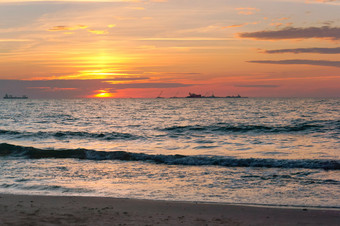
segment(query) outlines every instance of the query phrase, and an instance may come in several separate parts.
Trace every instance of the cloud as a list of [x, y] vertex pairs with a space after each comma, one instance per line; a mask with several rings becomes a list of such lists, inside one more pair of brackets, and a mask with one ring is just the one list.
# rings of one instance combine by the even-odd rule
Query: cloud
[[242, 8], [236, 8], [236, 9], [238, 12], [238, 14], [243, 15], [251, 15], [255, 13], [256, 11], [260, 11], [259, 9], [250, 7], [246, 7]]
[[225, 28], [231, 28], [238, 27], [242, 27], [248, 24], [249, 23], [244, 23], [240, 24], [236, 24], [228, 26], [222, 27]]
[[170, 38], [156, 37], [154, 38], [142, 38], [138, 40], [143, 41], [221, 41], [234, 40], [231, 38], [224, 38], [206, 37], [188, 37]]
[[[87, 31], [91, 33], [100, 35], [104, 34], [108, 34], [109, 32], [105, 30], [99, 30], [91, 29], [87, 29], [88, 27], [89, 26], [83, 25], [78, 25], [73, 27], [69, 26], [55, 26], [47, 30], [50, 31], [73, 31], [75, 30], [86, 29], [88, 30]], [[111, 24], [106, 27], [111, 28], [112, 28], [116, 26], [115, 24]]]
[[49, 87], [27, 87], [27, 89], [32, 89], [43, 90], [49, 92], [67, 91], [70, 90], [77, 90], [77, 88], [65, 88]]
[[[91, 95], [99, 90], [110, 90], [110, 92], [115, 92], [116, 90], [129, 89], [138, 89], [161, 88], [178, 88], [191, 86], [191, 84], [187, 84], [167, 82], [138, 82], [132, 80], [140, 80], [144, 78], [119, 78], [115, 79], [103, 79], [81, 80], [0, 80], [0, 95], [4, 96], [6, 93], [16, 95], [27, 95], [32, 98], [68, 98], [83, 97]], [[114, 83], [113, 81], [124, 81], [130, 81], [126, 83]]]
[[340, 40], [340, 27], [335, 27], [323, 26], [321, 27], [314, 27], [300, 28], [290, 27], [279, 30], [274, 31], [270, 31], [264, 30], [266, 31], [249, 32], [239, 33], [239, 37], [244, 38], [250, 38], [260, 40], [275, 40], [296, 39], [300, 39], [317, 38], [335, 40]]
[[108, 31], [104, 30], [100, 30], [88, 29], [87, 31], [91, 33], [101, 35], [110, 33]]
[[[98, 0], [100, 1], [96, 0], [57, 0], [59, 1], [53, 0], [0, 0], [0, 3], [5, 3], [28, 2], [138, 2], [138, 0]], [[153, 2], [157, 2], [159, 1], [151, 0]]]
[[249, 85], [234, 85], [234, 87], [238, 87], [251, 88], [276, 88], [281, 86], [278, 85], [271, 85], [273, 84], [265, 85], [261, 84], [255, 85], [251, 84]]
[[50, 31], [69, 31], [74, 30], [85, 29], [89, 26], [83, 25], [78, 25], [73, 27], [65, 26], [55, 26], [47, 30]]
[[292, 25], [292, 23], [286, 23], [274, 22], [270, 24], [270, 26], [274, 26], [278, 28], [279, 27], [285, 26], [288, 27]]
[[335, 3], [340, 1], [338, 0], [307, 0], [304, 2], [309, 3]]
[[12, 38], [8, 39], [0, 39], [0, 42], [28, 42], [33, 40], [27, 39], [21, 39]]
[[328, 54], [340, 54], [340, 47], [336, 47], [334, 48], [305, 48], [287, 49], [267, 50], [264, 52], [269, 54], [284, 53], [293, 53], [297, 54], [302, 53], [311, 53]]
[[222, 27], [223, 29], [228, 28], [242, 27], [250, 24], [257, 24], [260, 22], [251, 22], [253, 23], [248, 23], [236, 24], [228, 26]]
[[[185, 87], [190, 85], [178, 83], [165, 83], [143, 82], [132, 82], [135, 80], [141, 80], [146, 78], [117, 78], [115, 79], [101, 79], [79, 80], [0, 80], [1, 84], [14, 85], [19, 85], [26, 88], [30, 87], [30, 89], [35, 88], [43, 87], [47, 87], [56, 89], [56, 88], [65, 90], [66, 89], [85, 89], [83, 88], [89, 89], [89, 86], [91, 89], [110, 88], [122, 89], [131, 88], [160, 88], [181, 87]], [[109, 83], [113, 81], [130, 81], [130, 83]]]
[[173, 88], [186, 87], [191, 86], [190, 84], [174, 83], [129, 83], [127, 84], [114, 84], [114, 87], [112, 88], [121, 89], [139, 88]]
[[282, 21], [283, 20], [287, 20], [291, 18], [289, 17], [281, 17], [283, 18], [279, 18], [276, 20]]
[[145, 8], [143, 7], [126, 7], [127, 9], [138, 10], [145, 10]]
[[64, 31], [75, 30], [71, 28], [72, 27], [62, 26], [55, 26], [52, 28], [48, 29], [48, 31]]
[[279, 64], [294, 65], [292, 64], [299, 65], [297, 64], [306, 65], [325, 66], [338, 67], [340, 67], [340, 61], [336, 61], [318, 60], [305, 60], [297, 59], [294, 59], [290, 60], [278, 60], [280, 61], [264, 60], [248, 61], [246, 62], [252, 63], [271, 64]]
[[278, 28], [283, 26], [288, 27], [292, 26], [293, 23], [291, 22], [285, 22], [287, 23], [283, 22], [290, 19], [290, 17], [280, 17], [282, 18], [278, 18], [272, 19], [272, 23], [268, 24], [271, 26], [276, 26], [274, 27]]

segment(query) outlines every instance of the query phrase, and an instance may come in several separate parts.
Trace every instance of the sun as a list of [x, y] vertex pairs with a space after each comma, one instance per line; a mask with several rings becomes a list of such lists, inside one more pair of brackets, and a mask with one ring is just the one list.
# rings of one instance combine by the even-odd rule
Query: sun
[[113, 98], [114, 96], [114, 94], [106, 91], [104, 90], [99, 90], [100, 93], [94, 95], [95, 98]]

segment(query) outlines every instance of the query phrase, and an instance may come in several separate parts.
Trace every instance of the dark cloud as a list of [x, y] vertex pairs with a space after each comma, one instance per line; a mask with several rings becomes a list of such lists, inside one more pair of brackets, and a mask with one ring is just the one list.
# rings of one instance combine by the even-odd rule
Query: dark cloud
[[4, 96], [6, 93], [11, 94], [16, 96], [27, 95], [32, 98], [73, 98], [86, 96], [91, 95], [98, 90], [109, 89], [111, 93], [122, 89], [161, 88], [173, 88], [186, 87], [191, 86], [190, 84], [174, 83], [165, 83], [139, 82], [129, 81], [129, 83], [122, 83], [120, 84], [110, 83], [110, 81], [115, 81], [140, 80], [144, 78], [131, 79], [127, 79], [121, 78], [122, 79], [88, 80], [33, 80], [29, 81], [25, 80], [0, 80], [0, 95]]
[[280, 86], [278, 85], [265, 85], [261, 84], [255, 85], [249, 84], [251, 85], [234, 85], [234, 87], [238, 87], [253, 88], [276, 88]]
[[308, 60], [295, 59], [291, 60], [278, 60], [280, 61], [265, 60], [247, 61], [248, 62], [253, 63], [272, 64], [286, 64], [288, 65], [295, 64], [310, 65], [325, 66], [340, 67], [340, 61], [336, 61], [318, 60]]
[[[133, 81], [142, 80], [146, 80], [150, 78], [148, 77], [143, 77], [127, 78], [123, 77], [121, 78], [117, 77], [113, 79], [105, 79], [101, 80], [104, 82], [115, 81]], [[124, 72], [119, 72], [122, 73], [129, 73], [126, 71]]]
[[336, 47], [334, 48], [305, 48], [287, 49], [270, 50], [266, 50], [265, 53], [273, 54], [280, 53], [293, 53], [297, 54], [300, 53], [311, 53], [328, 54], [340, 54], [340, 47]]
[[[130, 83], [128, 84], [112, 84], [113, 87], [111, 88], [121, 89], [138, 88], [174, 88], [185, 87], [192, 86], [188, 84], [176, 83]], [[108, 88], [110, 88], [109, 86]]]
[[340, 40], [340, 27], [321, 26], [323, 27], [314, 27], [300, 28], [290, 27], [279, 30], [271, 31], [266, 30], [266, 31], [249, 32], [239, 33], [240, 38], [249, 38], [261, 40], [272, 40], [295, 39], [301, 39], [316, 38], [320, 38], [334, 40]]

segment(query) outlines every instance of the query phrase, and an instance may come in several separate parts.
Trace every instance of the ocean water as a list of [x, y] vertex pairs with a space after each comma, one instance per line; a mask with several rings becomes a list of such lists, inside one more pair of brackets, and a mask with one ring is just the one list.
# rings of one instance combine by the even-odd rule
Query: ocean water
[[227, 203], [340, 208], [340, 99], [278, 98], [256, 98], [234, 99], [223, 98], [209, 99], [195, 99], [176, 98], [172, 99], [124, 99], [26, 100], [0, 100], [0, 193], [25, 194], [96, 196], [164, 200], [199, 201]]

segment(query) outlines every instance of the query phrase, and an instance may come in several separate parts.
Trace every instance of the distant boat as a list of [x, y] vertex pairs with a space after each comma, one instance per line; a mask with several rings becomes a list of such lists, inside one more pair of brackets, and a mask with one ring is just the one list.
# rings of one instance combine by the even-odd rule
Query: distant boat
[[4, 99], [27, 99], [29, 98], [25, 95], [21, 96], [14, 96], [6, 94], [3, 98]]
[[202, 95], [201, 94], [189, 93], [189, 96], [185, 97], [188, 98], [202, 98]]

